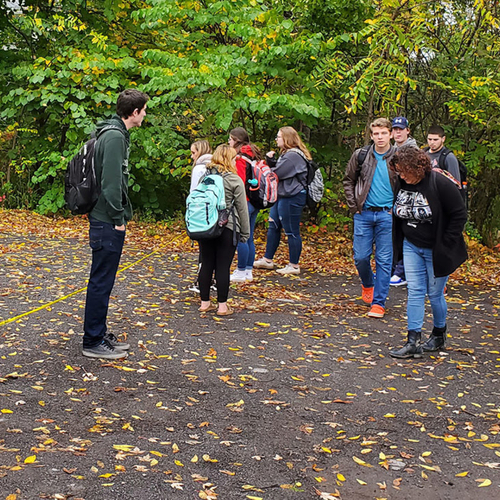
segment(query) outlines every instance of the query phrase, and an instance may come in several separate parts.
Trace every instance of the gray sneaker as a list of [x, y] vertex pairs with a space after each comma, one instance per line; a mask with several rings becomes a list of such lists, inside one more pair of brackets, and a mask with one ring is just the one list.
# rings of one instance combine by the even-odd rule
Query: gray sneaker
[[123, 358], [128, 356], [127, 352], [119, 349], [115, 349], [105, 338], [100, 344], [94, 347], [88, 348], [83, 348], [82, 353], [85, 357], [104, 359], [118, 359]]
[[110, 333], [106, 333], [104, 338], [116, 349], [125, 350], [129, 350], [130, 348], [130, 344], [128, 343], [119, 341], [117, 337], [114, 334]]

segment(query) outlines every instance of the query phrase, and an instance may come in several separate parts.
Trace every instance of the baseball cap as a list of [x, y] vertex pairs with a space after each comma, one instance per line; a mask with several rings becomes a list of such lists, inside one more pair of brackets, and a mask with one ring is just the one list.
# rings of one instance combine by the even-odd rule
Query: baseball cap
[[409, 123], [408, 120], [404, 117], [397, 117], [392, 120], [392, 128], [399, 128], [404, 129], [409, 127]]

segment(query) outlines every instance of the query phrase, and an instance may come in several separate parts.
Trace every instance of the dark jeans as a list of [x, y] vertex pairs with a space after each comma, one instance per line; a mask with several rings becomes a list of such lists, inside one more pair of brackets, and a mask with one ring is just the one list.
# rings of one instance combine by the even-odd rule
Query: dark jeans
[[250, 202], [247, 202], [249, 215], [250, 229], [250, 236], [248, 240], [244, 243], [240, 242], [237, 247], [238, 251], [238, 270], [244, 271], [253, 269], [253, 265], [255, 258], [255, 252], [254, 233], [256, 221], [259, 210], [254, 207]]
[[302, 242], [300, 234], [300, 224], [302, 212], [306, 203], [306, 191], [304, 190], [291, 197], [279, 198], [276, 204], [270, 209], [269, 222], [266, 245], [265, 258], [272, 260], [273, 259], [281, 239], [281, 230], [283, 229], [288, 238], [289, 256], [289, 263], [298, 265], [302, 249]]
[[200, 295], [202, 301], [206, 301], [210, 300], [210, 288], [213, 274], [215, 270], [215, 278], [217, 285], [217, 302], [222, 303], [227, 301], [230, 281], [230, 268], [235, 253], [236, 247], [233, 243], [233, 231], [226, 228], [221, 235], [217, 238], [206, 240], [200, 240], [200, 246], [202, 263], [198, 279], [199, 281]]
[[90, 348], [100, 344], [107, 330], [106, 321], [110, 296], [114, 283], [119, 264], [125, 237], [125, 231], [116, 230], [114, 225], [89, 217], [90, 224], [89, 233], [89, 243], [92, 250], [92, 262], [86, 298], [83, 343], [84, 348]]
[[394, 268], [392, 274], [397, 276], [404, 280], [405, 280], [405, 273], [403, 259], [399, 260], [394, 266]]

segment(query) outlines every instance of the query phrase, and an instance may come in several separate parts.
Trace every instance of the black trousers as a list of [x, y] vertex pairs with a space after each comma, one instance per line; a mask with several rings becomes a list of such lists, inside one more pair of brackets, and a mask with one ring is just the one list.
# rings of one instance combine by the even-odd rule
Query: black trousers
[[89, 217], [90, 222], [89, 235], [89, 243], [92, 250], [92, 263], [86, 298], [83, 343], [84, 348], [90, 348], [100, 344], [107, 330], [106, 321], [110, 296], [113, 287], [121, 256], [125, 237], [125, 231], [115, 230], [114, 225]]
[[199, 280], [200, 296], [202, 301], [208, 301], [210, 298], [210, 288], [214, 270], [217, 287], [217, 300], [219, 303], [227, 301], [230, 281], [230, 269], [236, 248], [233, 241], [233, 231], [226, 228], [218, 238], [207, 240], [200, 240], [201, 260], [201, 269], [199, 273]]

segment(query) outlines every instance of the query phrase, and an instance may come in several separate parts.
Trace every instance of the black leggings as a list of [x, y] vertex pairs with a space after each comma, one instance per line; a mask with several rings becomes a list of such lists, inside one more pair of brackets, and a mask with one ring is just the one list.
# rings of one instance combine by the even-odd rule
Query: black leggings
[[235, 253], [236, 247], [233, 243], [233, 231], [226, 228], [218, 238], [207, 240], [200, 240], [201, 260], [202, 265], [199, 274], [199, 284], [201, 300], [207, 302], [210, 298], [210, 289], [212, 278], [214, 271], [217, 288], [217, 302], [222, 303], [227, 301], [230, 281], [230, 268]]

